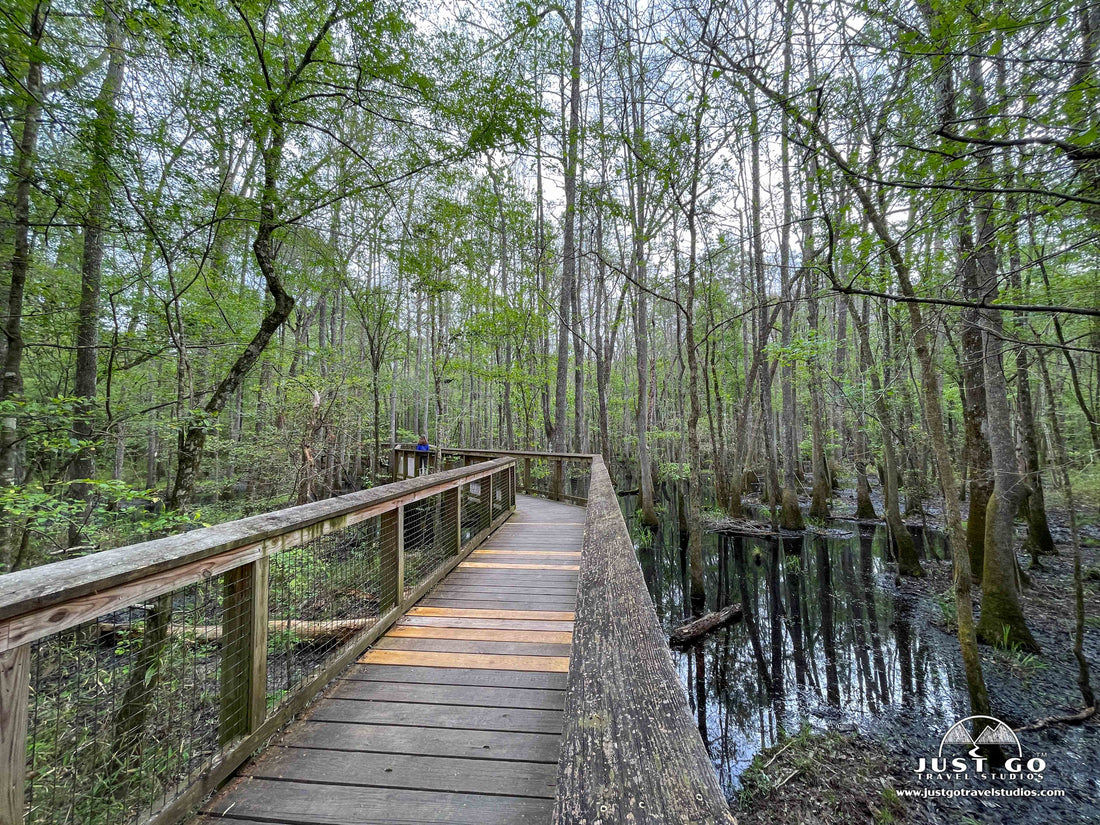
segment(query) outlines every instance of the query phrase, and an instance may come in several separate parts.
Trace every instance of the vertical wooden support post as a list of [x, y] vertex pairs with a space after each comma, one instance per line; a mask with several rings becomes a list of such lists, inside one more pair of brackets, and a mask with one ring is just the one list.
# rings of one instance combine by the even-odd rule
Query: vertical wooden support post
[[442, 492], [441, 496], [442, 502], [442, 509], [445, 517], [443, 524], [444, 534], [451, 527], [450, 518], [454, 517], [459, 525], [450, 531], [454, 541], [453, 545], [450, 549], [450, 554], [457, 554], [461, 548], [461, 531], [460, 504], [461, 498], [459, 494], [459, 488], [456, 487]]
[[0, 653], [0, 783], [0, 825], [23, 825], [23, 816], [27, 752], [26, 745], [29, 688], [30, 644], [26, 644]]
[[553, 458], [551, 474], [552, 479], [551, 488], [551, 500], [560, 501], [562, 496], [563, 478], [563, 464], [561, 458]]
[[491, 474], [483, 479], [482, 485], [482, 489], [484, 496], [486, 516], [486, 527], [492, 524], [493, 517], [494, 475]]
[[380, 515], [380, 567], [381, 589], [380, 610], [383, 612], [401, 603], [404, 593], [404, 505], [399, 506]]
[[524, 458], [523, 481], [523, 492], [530, 494], [531, 490], [531, 458], [529, 457]]
[[516, 468], [514, 464], [508, 469], [509, 488], [509, 502], [508, 500], [509, 509], [514, 512], [516, 508], [516, 484], [517, 480], [516, 475]]
[[224, 582], [220, 717], [219, 738], [223, 745], [251, 733], [261, 725], [266, 715], [269, 558], [265, 557], [224, 573]]
[[267, 672], [268, 654], [270, 557], [265, 556], [253, 563], [253, 602], [251, 635], [252, 639], [249, 713], [248, 728], [250, 733], [258, 729], [266, 719], [267, 711]]

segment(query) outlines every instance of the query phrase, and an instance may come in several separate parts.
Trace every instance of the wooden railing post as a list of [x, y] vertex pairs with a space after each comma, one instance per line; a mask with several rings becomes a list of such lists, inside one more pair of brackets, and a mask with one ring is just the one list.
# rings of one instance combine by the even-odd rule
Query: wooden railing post
[[221, 680], [220, 741], [224, 744], [251, 733], [263, 723], [266, 713], [269, 582], [270, 558], [265, 557], [224, 573], [224, 606]]
[[516, 506], [516, 467], [513, 465], [507, 469], [508, 489], [508, 506], [509, 510], [514, 511]]
[[562, 496], [563, 480], [563, 463], [561, 459], [556, 458], [551, 460], [551, 493], [550, 498], [556, 501], [560, 501]]
[[[383, 612], [401, 603], [404, 589], [404, 504], [382, 513], [380, 517], [380, 546], [381, 608]], [[387, 582], [387, 571], [393, 571], [393, 578]]]
[[23, 825], [24, 792], [27, 754], [26, 745], [28, 700], [29, 696], [30, 644], [24, 644], [0, 653], [0, 783], [0, 825]]

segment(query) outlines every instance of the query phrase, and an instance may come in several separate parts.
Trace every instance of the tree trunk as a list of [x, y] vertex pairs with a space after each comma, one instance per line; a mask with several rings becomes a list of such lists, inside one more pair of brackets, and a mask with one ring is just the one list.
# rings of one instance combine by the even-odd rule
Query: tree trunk
[[[569, 120], [567, 135], [564, 175], [565, 206], [564, 211], [562, 276], [558, 305], [559, 325], [557, 347], [557, 362], [552, 450], [561, 453], [566, 452], [566, 411], [568, 398], [567, 385], [574, 283], [577, 263], [575, 236], [576, 216], [576, 187], [578, 150], [580, 129], [581, 48], [582, 44], [582, 0], [575, 0], [571, 27], [572, 51], [570, 67]], [[562, 480], [556, 479], [558, 486]]]
[[[751, 185], [752, 256], [756, 283], [757, 300], [760, 304], [757, 347], [762, 354], [766, 351], [772, 325], [765, 321], [766, 313], [764, 306], [767, 301], [763, 241], [763, 227], [761, 213], [761, 189], [760, 152], [761, 133], [758, 110], [754, 95], [750, 95]], [[765, 500], [771, 510], [773, 529], [778, 529], [781, 492], [778, 474], [772, 398], [772, 369], [769, 357], [763, 365], [760, 380], [761, 419], [766, 471], [766, 492]]]
[[[104, 236], [110, 208], [112, 170], [110, 164], [117, 137], [117, 101], [125, 71], [125, 31], [118, 11], [109, 3], [104, 6], [104, 28], [109, 56], [107, 70], [96, 101], [91, 136], [87, 210], [82, 222], [83, 242], [81, 273], [81, 296], [78, 308], [73, 394], [76, 399], [71, 436], [79, 451], [70, 466], [70, 496], [89, 505], [90, 485], [81, 480], [93, 478], [95, 471], [93, 440], [95, 436], [94, 417], [97, 386], [99, 299], [105, 243]], [[88, 515], [86, 510], [84, 519], [70, 522], [67, 541], [71, 548], [84, 542], [83, 527]]]
[[[857, 500], [856, 519], [878, 520], [871, 497], [871, 490], [866, 470], [870, 458], [866, 428], [863, 422], [867, 419], [861, 410], [860, 417], [855, 424], [854, 450], [856, 469], [856, 494]], [[861, 383], [867, 380], [872, 368], [869, 351], [862, 348], [861, 341], [857, 342], [859, 352], [859, 371]], [[854, 319], [857, 313], [853, 299], [846, 295], [841, 295], [842, 311], [850, 313]], [[854, 322], [858, 333], [861, 328], [862, 318], [868, 315], [867, 299], [864, 298], [861, 320]]]
[[[961, 311], [961, 325], [959, 363], [963, 386], [964, 452], [967, 460], [966, 473], [969, 485], [969, 509], [967, 523], [967, 547], [972, 570], [981, 571], [984, 565], [985, 531], [988, 502], [993, 490], [992, 461], [988, 442], [983, 431], [987, 410], [984, 380], [980, 317], [977, 309], [966, 308]], [[968, 300], [979, 301], [980, 295], [973, 238], [970, 225], [971, 213], [968, 205], [963, 204], [958, 213], [958, 259], [956, 273], [962, 285], [964, 295]]]
[[1081, 565], [1081, 545], [1076, 510], [1076, 504], [1068, 471], [1070, 463], [1059, 421], [1055, 394], [1042, 351], [1038, 349], [1038, 362], [1048, 401], [1048, 415], [1055, 454], [1054, 476], [1065, 497], [1074, 557], [1074, 601], [1075, 623], [1073, 652], [1078, 665], [1078, 684], [1085, 706], [1094, 708], [1096, 704], [1095, 696], [1090, 682], [1090, 669], [1083, 650], [1085, 622], [1084, 599]]
[[[14, 157], [11, 164], [15, 196], [12, 212], [13, 244], [5, 307], [6, 317], [0, 342], [2, 353], [3, 371], [0, 377], [0, 403], [18, 399], [23, 394], [22, 360], [24, 345], [22, 330], [24, 293], [32, 255], [30, 243], [30, 198], [42, 103], [42, 69], [39, 47], [45, 32], [48, 3], [37, 3], [31, 13], [29, 29], [29, 54], [25, 84], [25, 100], [22, 116], [22, 128], [14, 147]], [[6, 414], [0, 422], [0, 488], [10, 488], [17, 483], [16, 460], [19, 445], [18, 420], [14, 414]], [[12, 567], [16, 553], [8, 518], [0, 520], [0, 572]]]
[[264, 168], [264, 183], [261, 195], [259, 223], [252, 247], [255, 258], [274, 301], [262, 320], [258, 331], [233, 364], [200, 413], [193, 415], [184, 423], [179, 436], [176, 477], [167, 505], [170, 509], [180, 509], [186, 506], [198, 477], [210, 419], [219, 414], [261, 356], [271, 339], [288, 318], [294, 306], [294, 300], [286, 291], [275, 265], [275, 245], [272, 237], [277, 226], [278, 185], [285, 137], [285, 132], [277, 102], [271, 102], [271, 121], [265, 141], [257, 129], [256, 137]]
[[[982, 585], [981, 613], [977, 627], [978, 637], [990, 644], [1020, 644], [1024, 649], [1038, 651], [1038, 645], [1027, 626], [1020, 603], [1018, 564], [1015, 553], [1014, 520], [1028, 489], [1017, 460], [1012, 428], [1012, 415], [1002, 363], [1003, 327], [1001, 310], [986, 307], [982, 311], [983, 331], [983, 370], [986, 399], [988, 434], [994, 480], [994, 487], [987, 506]], [[977, 283], [987, 304], [997, 299], [996, 207], [993, 193], [983, 193], [977, 197], [974, 212], [976, 220], [976, 246], [974, 255]], [[975, 55], [969, 58], [971, 91], [974, 99], [973, 109], [979, 123], [984, 123], [988, 114], [984, 96], [981, 63]], [[979, 173], [986, 180], [994, 179], [991, 149], [982, 149], [976, 153]]]
[[[784, 352], [780, 366], [782, 403], [781, 430], [783, 470], [783, 484], [780, 496], [781, 505], [780, 524], [784, 529], [793, 530], [805, 529], [797, 492], [801, 455], [795, 430], [797, 412], [794, 379], [795, 362], [791, 355], [791, 343], [793, 334], [795, 278], [790, 277], [790, 231], [793, 221], [792, 189], [790, 169], [789, 128], [788, 116], [784, 110], [781, 114], [780, 142], [782, 205], [782, 224], [780, 230], [780, 276], [782, 307], [782, 323], [781, 342]], [[791, 22], [786, 5], [782, 5], [784, 38], [782, 83], [784, 96], [789, 95], [792, 54]]]
[[[870, 378], [876, 413], [879, 420], [882, 438], [884, 472], [883, 477], [884, 507], [886, 520], [897, 551], [899, 574], [918, 577], [924, 575], [912, 537], [901, 516], [897, 482], [898, 478], [892, 412], [887, 402], [877, 370], [871, 369], [864, 374]], [[861, 363], [871, 364], [872, 356], [867, 318], [855, 312], [853, 303], [847, 302], [858, 335], [861, 353]]]

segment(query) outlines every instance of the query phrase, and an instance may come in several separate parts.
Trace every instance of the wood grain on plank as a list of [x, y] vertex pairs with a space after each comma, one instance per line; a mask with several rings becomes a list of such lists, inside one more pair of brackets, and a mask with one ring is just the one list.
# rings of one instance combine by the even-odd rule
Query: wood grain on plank
[[602, 822], [667, 823], [734, 823], [708, 753], [689, 710], [686, 697], [653, 606], [612, 483], [600, 456], [593, 459], [570, 672], [554, 823]]
[[360, 753], [353, 759], [338, 751], [320, 749], [278, 748], [271, 751], [242, 771], [245, 775], [289, 781], [342, 784], [347, 785], [490, 794], [553, 799], [556, 787], [556, 765], [489, 760], [468, 760], [437, 756], [371, 753]]
[[487, 795], [430, 792], [401, 789], [370, 788], [338, 785], [324, 785], [253, 778], [242, 782], [234, 790], [232, 815], [236, 818], [258, 818], [267, 822], [292, 822], [298, 825], [333, 825], [385, 821], [409, 823], [451, 823], [455, 825], [524, 825], [529, 822], [543, 825], [548, 820], [552, 805], [551, 800]]
[[567, 675], [563, 673], [504, 670], [468, 670], [447, 668], [398, 666], [377, 664], [365, 665], [356, 663], [344, 673], [343, 678], [348, 680], [383, 681], [405, 684], [420, 684], [530, 688], [564, 691], [567, 684]]
[[371, 701], [397, 701], [439, 705], [464, 705], [499, 708], [513, 708], [555, 710], [564, 710], [564, 691], [555, 690], [480, 685], [476, 686], [382, 682], [357, 679], [345, 679], [338, 682], [331, 690], [330, 695], [337, 698]]
[[[531, 600], [521, 598], [493, 600], [480, 600], [447, 598], [425, 600], [424, 605], [430, 607], [442, 607], [456, 609], [520, 610], [531, 606]], [[542, 602], [539, 606], [548, 610], [563, 611], [571, 611], [576, 608], [576, 599], [548, 602]]]
[[317, 708], [312, 717], [316, 721], [333, 721], [375, 725], [389, 725], [431, 728], [492, 730], [537, 733], [560, 733], [562, 722], [562, 711], [462, 706], [447, 706], [445, 710], [438, 706], [414, 703], [362, 701], [329, 699]]
[[558, 621], [516, 620], [488, 619], [472, 619], [457, 617], [450, 617], [406, 616], [399, 622], [397, 626], [436, 627], [467, 628], [518, 630], [573, 631], [573, 622]]
[[3, 778], [0, 782], [0, 823], [21, 823], [23, 819], [24, 797], [24, 786], [27, 758], [26, 738], [28, 714], [30, 659], [30, 647], [26, 645], [0, 653], [0, 774]]
[[440, 584], [435, 591], [470, 588], [478, 589], [495, 588], [507, 589], [516, 592], [527, 592], [535, 594], [560, 590], [575, 593], [576, 585], [576, 572], [569, 576], [550, 578], [545, 577], [541, 574], [519, 573], [509, 571], [486, 574], [486, 571], [469, 571], [456, 578], [451, 578]]
[[551, 620], [573, 621], [575, 617], [574, 611], [510, 610], [494, 610], [416, 606], [407, 613], [411, 616], [426, 616], [480, 618]]
[[584, 521], [505, 521], [503, 527], [527, 527], [531, 525], [561, 527], [584, 527]]
[[530, 550], [513, 550], [494, 547], [491, 548], [475, 550], [471, 555], [507, 555], [557, 557], [572, 557], [579, 558], [582, 554], [578, 551], [552, 551]]
[[431, 755], [503, 761], [525, 761], [557, 764], [561, 738], [556, 734], [544, 734], [460, 729], [393, 727], [333, 722], [307, 722], [292, 728], [280, 744], [291, 747], [339, 750], [346, 753], [365, 752], [399, 753], [415, 755]]
[[425, 606], [462, 607], [471, 602], [510, 602], [518, 604], [524, 608], [533, 606], [548, 610], [573, 609], [576, 603], [576, 595], [568, 593], [543, 594], [533, 598], [531, 594], [502, 592], [490, 589], [485, 591], [465, 592], [452, 592], [428, 596], [420, 602]]
[[376, 649], [423, 651], [450, 653], [497, 654], [506, 655], [555, 656], [566, 657], [570, 656], [570, 645], [557, 643], [508, 642], [460, 640], [443, 638], [407, 638], [386, 636], [376, 642]]
[[579, 571], [579, 565], [560, 565], [531, 563], [533, 564], [511, 563], [475, 562], [462, 562], [457, 567], [466, 569], [473, 568], [498, 569], [529, 569], [575, 571]]
[[515, 642], [540, 642], [562, 644], [570, 644], [572, 637], [572, 631], [543, 631], [488, 629], [432, 627], [399, 626], [390, 630], [386, 637], [452, 639], [482, 641]]
[[436, 588], [433, 593], [439, 596], [452, 595], [472, 595], [476, 593], [483, 594], [504, 595], [510, 598], [516, 597], [561, 596], [574, 597], [577, 589], [569, 584], [525, 585], [521, 583], [495, 584], [471, 582], [463, 584], [456, 583]]
[[569, 668], [569, 657], [455, 653], [427, 651], [392, 650], [373, 648], [359, 659], [360, 664], [379, 664], [480, 669], [536, 671], [566, 673]]
[[582, 545], [580, 541], [566, 541], [558, 537], [535, 540], [533, 536], [513, 537], [509, 535], [497, 536], [480, 546], [484, 549], [507, 549], [545, 552], [549, 553], [560, 552], [579, 552]]

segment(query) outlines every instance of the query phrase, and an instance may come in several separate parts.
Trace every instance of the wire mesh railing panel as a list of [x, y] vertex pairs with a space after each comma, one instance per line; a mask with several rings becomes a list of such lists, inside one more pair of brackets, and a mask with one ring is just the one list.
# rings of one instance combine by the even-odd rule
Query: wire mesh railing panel
[[477, 481], [464, 484], [461, 489], [462, 501], [461, 509], [463, 545], [489, 527], [491, 520], [486, 504], [488, 498], [489, 478], [483, 478]]
[[224, 574], [139, 604], [132, 605], [32, 643], [27, 741], [26, 822], [35, 825], [114, 825], [145, 820], [186, 787], [193, 776], [215, 762], [221, 749], [219, 697], [223, 675], [222, 637], [227, 581]]
[[269, 574], [267, 688], [267, 704], [270, 711], [294, 695], [298, 688], [338, 657], [355, 638], [375, 624], [381, 616], [398, 603], [396, 538], [397, 522], [396, 510], [314, 539], [273, 556]]
[[588, 495], [591, 476], [591, 460], [571, 460], [565, 462], [564, 473], [566, 481], [566, 492], [573, 497], [580, 499], [587, 499]]
[[550, 462], [544, 459], [536, 458], [524, 458], [519, 487], [527, 494], [548, 497], [551, 489], [551, 473]]
[[405, 595], [409, 594], [424, 582], [443, 565], [454, 558], [459, 552], [459, 543], [457, 523], [458, 509], [458, 499], [455, 491], [447, 491], [407, 505], [404, 510], [404, 559]]
[[[497, 467], [493, 476], [467, 482], [460, 473], [438, 485], [413, 485], [414, 495], [441, 490], [414, 502], [404, 488], [378, 503], [355, 503], [359, 513], [383, 511], [349, 526], [356, 512], [330, 507], [312, 519], [285, 519], [282, 545], [267, 534], [267, 519], [256, 534], [238, 534], [227, 548], [224, 526], [189, 535], [210, 543], [200, 563], [180, 552], [177, 566], [145, 569], [145, 551], [136, 548], [126, 579], [106, 573], [101, 583], [58, 586], [55, 601], [79, 612], [49, 614], [40, 606], [9, 613], [22, 623], [26, 647], [17, 651], [27, 697], [26, 772], [4, 771], [13, 797], [24, 796], [27, 825], [127, 825], [152, 819], [197, 785], [208, 791], [217, 765], [237, 766], [255, 747], [255, 734], [266, 736], [308, 700], [337, 664], [346, 660], [412, 602], [408, 597], [450, 563], [513, 505], [514, 478], [509, 467]], [[123, 606], [70, 628], [53, 622], [81, 619], [88, 604]], [[0, 741], [13, 754], [22, 751], [22, 700], [20, 696], [14, 735]], [[37, 626], [27, 617], [45, 616]]]
[[509, 508], [508, 499], [508, 479], [506, 469], [493, 474], [491, 510], [491, 514], [493, 521], [503, 514]]
[[539, 457], [523, 457], [517, 468], [517, 489], [524, 493], [553, 499], [557, 498], [582, 502], [587, 499], [591, 472], [591, 461], [586, 458], [578, 459]]

